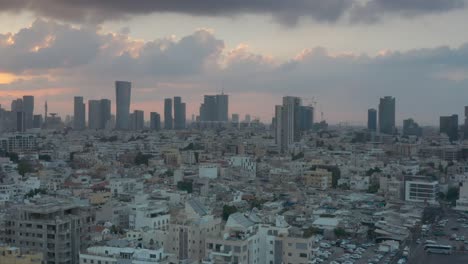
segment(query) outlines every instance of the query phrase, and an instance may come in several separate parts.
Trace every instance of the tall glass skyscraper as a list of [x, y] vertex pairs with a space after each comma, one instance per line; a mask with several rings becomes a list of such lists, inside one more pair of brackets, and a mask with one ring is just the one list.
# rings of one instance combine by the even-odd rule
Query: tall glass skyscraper
[[380, 98], [379, 111], [378, 116], [379, 114], [379, 121], [378, 119], [380, 133], [387, 134], [394, 134], [396, 129], [395, 124], [395, 98], [390, 96], [385, 96], [384, 98]]
[[173, 129], [173, 125], [172, 106], [172, 99], [170, 98], [166, 98], [164, 102], [164, 128], [167, 129]]
[[131, 94], [131, 82], [121, 81], [115, 81], [116, 95], [116, 130], [125, 130], [129, 129], [130, 108]]
[[377, 130], [377, 110], [372, 108], [370, 109], [368, 109], [368, 122], [367, 127], [369, 131], [376, 132]]
[[34, 96], [26, 95], [27, 96], [23, 96], [23, 102], [24, 120], [25, 118], [24, 123], [25, 129], [29, 129], [33, 127], [33, 122], [34, 102]]
[[182, 103], [182, 101], [181, 97], [176, 96], [175, 98], [174, 96], [174, 128], [177, 129], [184, 129], [186, 125], [186, 104], [184, 103]]
[[78, 130], [84, 130], [86, 125], [85, 119], [86, 121], [85, 115], [86, 111], [83, 97], [79, 96], [75, 96], [74, 99], [74, 112], [73, 125], [73, 129]]

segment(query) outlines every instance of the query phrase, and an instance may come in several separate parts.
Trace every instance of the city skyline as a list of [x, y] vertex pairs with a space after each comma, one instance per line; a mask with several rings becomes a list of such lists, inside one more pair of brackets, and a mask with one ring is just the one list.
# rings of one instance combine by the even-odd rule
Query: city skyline
[[[134, 82], [132, 110], [144, 110], [146, 120], [150, 111], [162, 112], [162, 99], [179, 95], [184, 97], [188, 114], [197, 112], [201, 94], [229, 93], [231, 97], [231, 111], [244, 115], [250, 112], [267, 122], [273, 115], [271, 110], [283, 96], [316, 97], [329, 123], [347, 122], [364, 125], [366, 121], [364, 105], [371, 105], [382, 96], [390, 95], [398, 98], [397, 125], [407, 118], [414, 118], [421, 125], [438, 125], [438, 115], [463, 114], [462, 107], [468, 97], [468, 72], [466, 52], [468, 37], [461, 33], [468, 16], [465, 2], [461, 0], [401, 1], [393, 5], [384, 0], [363, 1], [359, 0], [301, 1], [290, 3], [286, 11], [280, 2], [274, 1], [267, 7], [259, 1], [236, 1], [235, 5], [213, 7], [208, 0], [200, 8], [186, 7], [177, 1], [167, 5], [143, 1], [130, 7], [126, 1], [113, 3], [113, 8], [109, 9], [106, 2], [95, 4], [80, 2], [73, 6], [51, 0], [42, 0], [41, 5], [29, 5], [27, 1], [15, 1], [0, 8], [0, 54], [7, 63], [0, 64], [0, 89], [2, 106], [25, 93], [35, 96], [36, 104], [42, 106], [47, 99], [54, 112], [70, 114], [74, 111], [68, 99], [77, 94], [88, 99], [111, 98], [109, 81], [124, 79]], [[413, 104], [423, 97], [432, 106], [428, 111], [423, 104]], [[176, 20], [178, 27], [164, 26]]]

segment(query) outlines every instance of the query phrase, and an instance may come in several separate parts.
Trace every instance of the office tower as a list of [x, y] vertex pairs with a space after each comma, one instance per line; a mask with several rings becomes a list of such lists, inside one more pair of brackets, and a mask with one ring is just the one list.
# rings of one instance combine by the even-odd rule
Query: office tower
[[406, 136], [418, 136], [418, 137], [422, 136], [422, 129], [414, 120], [410, 118], [403, 121], [403, 135]]
[[164, 102], [164, 128], [168, 130], [173, 129], [173, 125], [172, 106], [172, 99], [170, 98], [166, 98]]
[[25, 132], [26, 129], [25, 124], [25, 112], [23, 111], [17, 111], [16, 114], [16, 131], [19, 132]]
[[116, 95], [116, 130], [125, 130], [129, 129], [130, 102], [131, 100], [131, 82], [121, 81], [115, 81]]
[[395, 98], [390, 96], [385, 96], [384, 98], [380, 98], [379, 111], [379, 121], [378, 119], [380, 133], [387, 134], [394, 134], [395, 132]]
[[441, 116], [440, 119], [440, 133], [444, 133], [448, 136], [450, 141], [457, 141], [458, 139], [458, 125], [459, 127], [458, 120], [458, 115], [453, 114], [455, 115], [449, 116]]
[[186, 104], [182, 102], [181, 97], [174, 97], [174, 128], [177, 129], [185, 129], [186, 125]]
[[43, 120], [42, 115], [38, 114], [40, 115], [34, 115], [33, 118], [33, 128], [41, 128], [42, 126]]
[[251, 122], [251, 118], [250, 114], [246, 114], [245, 117], [244, 123], [245, 122], [246, 123], [250, 123]]
[[86, 113], [84, 101], [83, 97], [79, 96], [75, 96], [74, 99], [74, 110], [73, 129], [76, 130], [84, 130], [86, 126]]
[[17, 113], [18, 112], [22, 112], [23, 110], [23, 100], [20, 98], [17, 99], [12, 101], [11, 103], [11, 107], [12, 123], [13, 124], [12, 129], [14, 130], [18, 130]]
[[216, 95], [217, 119], [217, 121], [226, 122], [228, 122], [228, 114], [229, 102], [228, 95], [226, 95], [223, 93], [220, 95]]
[[468, 140], [468, 106], [465, 106], [465, 116], [464, 131], [464, 139], [467, 140]]
[[48, 128], [48, 106], [47, 101], [45, 101], [44, 108], [45, 115], [44, 116], [44, 127], [47, 128]]
[[228, 95], [223, 94], [219, 95], [204, 95], [204, 101], [200, 107], [200, 121], [217, 122], [227, 122], [229, 121], [228, 117], [229, 99]]
[[291, 144], [300, 140], [300, 113], [301, 99], [297, 97], [285, 96], [287, 97], [283, 97], [283, 105], [275, 107], [275, 119], [276, 123], [275, 132], [275, 140], [276, 144], [280, 147], [281, 152], [285, 152]]
[[144, 111], [140, 110], [135, 110], [133, 113], [133, 123], [134, 121], [133, 129], [136, 130], [143, 130], [144, 128]]
[[299, 109], [299, 129], [302, 131], [306, 131], [312, 129], [314, 121], [314, 108], [311, 106], [300, 106]]
[[155, 112], [151, 112], [150, 115], [150, 129], [153, 130], [160, 130], [161, 128], [161, 118], [159, 113]]
[[100, 129], [101, 127], [101, 105], [100, 100], [89, 100], [88, 103], [88, 128], [91, 129]]
[[110, 128], [111, 118], [111, 100], [107, 99], [101, 99], [100, 102], [100, 123], [99, 128], [102, 129]]
[[201, 121], [217, 121], [217, 109], [216, 96], [210, 95], [205, 95], [204, 97], [204, 101], [200, 108], [200, 117]]
[[13, 206], [8, 213], [8, 218], [5, 219], [4, 242], [16, 247], [25, 248], [36, 251], [45, 252], [44, 257], [44, 263], [53, 263], [57, 264], [62, 263], [79, 264], [79, 257], [80, 249], [86, 249], [89, 242], [86, 238], [91, 227], [94, 223], [94, 214], [87, 208], [83, 207], [65, 199], [44, 197], [39, 200], [31, 201], [31, 204], [17, 205]]
[[232, 114], [231, 121], [234, 123], [239, 123], [239, 118], [240, 120], [239, 115], [240, 114]]
[[25, 128], [26, 129], [30, 129], [33, 127], [33, 123], [34, 103], [34, 96], [26, 95], [27, 96], [23, 96], [23, 109], [25, 116], [24, 115], [25, 121], [24, 120]]
[[368, 109], [368, 116], [367, 125], [367, 129], [372, 132], [376, 132], [377, 130], [377, 110], [372, 108], [370, 109]]

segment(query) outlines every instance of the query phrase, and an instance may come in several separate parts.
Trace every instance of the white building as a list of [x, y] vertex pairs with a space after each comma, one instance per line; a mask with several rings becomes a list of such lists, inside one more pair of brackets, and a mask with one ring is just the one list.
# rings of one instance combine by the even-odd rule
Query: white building
[[459, 198], [456, 202], [456, 206], [455, 209], [457, 210], [464, 211], [468, 211], [468, 182], [463, 182], [461, 186], [460, 185]]
[[219, 172], [220, 169], [219, 164], [201, 164], [199, 167], [199, 177], [201, 178], [205, 178], [214, 179], [218, 178]]
[[439, 189], [439, 185], [437, 181], [432, 181], [432, 182], [421, 180], [411, 180], [405, 182], [405, 200], [412, 202], [419, 202], [436, 203], [437, 194]]
[[80, 264], [99, 264], [97, 263], [105, 264], [103, 263], [112, 264], [122, 263], [131, 264], [153, 264], [162, 263], [165, 257], [162, 248], [154, 250], [144, 249], [138, 249], [126, 247], [124, 248], [104, 246], [97, 246], [95, 247], [91, 247], [86, 250], [86, 253], [80, 253], [79, 260], [80, 258]]

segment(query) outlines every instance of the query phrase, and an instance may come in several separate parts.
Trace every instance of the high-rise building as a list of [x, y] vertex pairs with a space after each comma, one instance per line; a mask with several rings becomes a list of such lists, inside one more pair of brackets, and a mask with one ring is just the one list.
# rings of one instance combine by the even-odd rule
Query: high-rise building
[[245, 117], [244, 122], [246, 123], [250, 123], [251, 121], [251, 115], [250, 114], [246, 114]]
[[33, 123], [34, 105], [34, 96], [26, 95], [24, 96], [23, 97], [23, 107], [25, 122], [24, 120], [25, 128], [26, 129], [30, 129], [33, 127]]
[[18, 116], [17, 112], [23, 112], [23, 100], [20, 98], [17, 99], [12, 101], [11, 104], [11, 112], [12, 120], [11, 120], [13, 125], [12, 128], [14, 130], [18, 130], [18, 125], [17, 116]]
[[172, 99], [170, 98], [166, 98], [164, 102], [164, 128], [168, 130], [173, 129], [173, 125], [172, 106]]
[[150, 115], [150, 129], [153, 130], [160, 130], [161, 128], [161, 118], [159, 113], [155, 112], [151, 112]]
[[200, 108], [200, 120], [203, 121], [217, 121], [217, 109], [216, 96], [210, 95], [205, 95], [204, 97], [204, 101]]
[[131, 94], [131, 82], [121, 81], [115, 81], [116, 95], [116, 130], [125, 130], [129, 129], [130, 108]]
[[276, 144], [280, 147], [281, 152], [285, 152], [291, 144], [300, 140], [300, 114], [301, 99], [297, 97], [285, 96], [287, 97], [283, 97], [283, 105], [275, 107], [275, 121], [276, 125], [275, 130], [275, 140]]
[[220, 95], [204, 95], [204, 101], [200, 107], [200, 121], [217, 122], [229, 122], [228, 118], [229, 110], [228, 112], [229, 104], [229, 99], [228, 95], [222, 94]]
[[111, 100], [107, 99], [101, 99], [100, 102], [100, 123], [99, 128], [101, 129], [105, 129], [110, 127], [111, 119]]
[[372, 108], [370, 109], [368, 109], [368, 116], [367, 125], [367, 129], [372, 132], [376, 132], [377, 130], [377, 110]]
[[418, 137], [422, 136], [422, 129], [414, 120], [410, 118], [403, 121], [403, 135], [408, 136], [418, 136]]
[[468, 106], [465, 106], [465, 115], [464, 130], [464, 139], [467, 140], [468, 140]]
[[74, 99], [74, 112], [73, 125], [73, 129], [78, 130], [84, 130], [86, 126], [86, 113], [84, 101], [83, 97], [79, 96], [75, 96]]
[[133, 128], [135, 130], [143, 130], [144, 128], [144, 111], [140, 110], [135, 110], [133, 113], [133, 123], [134, 121]]
[[390, 96], [385, 96], [384, 98], [380, 98], [379, 111], [379, 121], [378, 119], [380, 133], [387, 134], [393, 134], [396, 132], [395, 119], [395, 98]]
[[217, 115], [217, 121], [226, 122], [228, 122], [229, 108], [229, 96], [223, 93], [220, 95], [216, 95]]
[[441, 116], [440, 119], [440, 133], [444, 133], [448, 136], [450, 141], [457, 141], [458, 139], [458, 125], [459, 127], [458, 120], [458, 115], [453, 114], [455, 115], [447, 116]]
[[34, 115], [33, 118], [33, 128], [41, 128], [43, 123], [43, 120], [42, 115], [38, 114], [40, 115]]
[[17, 111], [16, 114], [16, 131], [21, 132], [25, 132], [26, 129], [25, 124], [25, 112], [23, 111]]
[[302, 131], [306, 131], [312, 129], [314, 121], [314, 108], [311, 106], [300, 106], [299, 109], [299, 129]]
[[87, 248], [89, 241], [85, 238], [94, 222], [94, 214], [87, 208], [79, 206], [70, 201], [54, 197], [44, 197], [39, 200], [31, 201], [31, 204], [19, 205], [15, 205], [8, 214], [8, 218], [5, 219], [5, 230], [3, 240], [6, 243], [16, 247], [25, 248], [41, 252], [45, 252], [44, 257], [44, 263], [60, 263], [79, 264], [79, 254], [81, 249]]
[[186, 104], [182, 102], [182, 101], [181, 97], [174, 97], [174, 128], [179, 130], [181, 129], [185, 129], [186, 125]]
[[233, 115], [232, 113], [231, 122], [235, 123], [239, 123], [240, 119], [239, 114], [234, 113]]
[[88, 125], [89, 129], [101, 129], [101, 104], [100, 100], [89, 100], [88, 103]]

